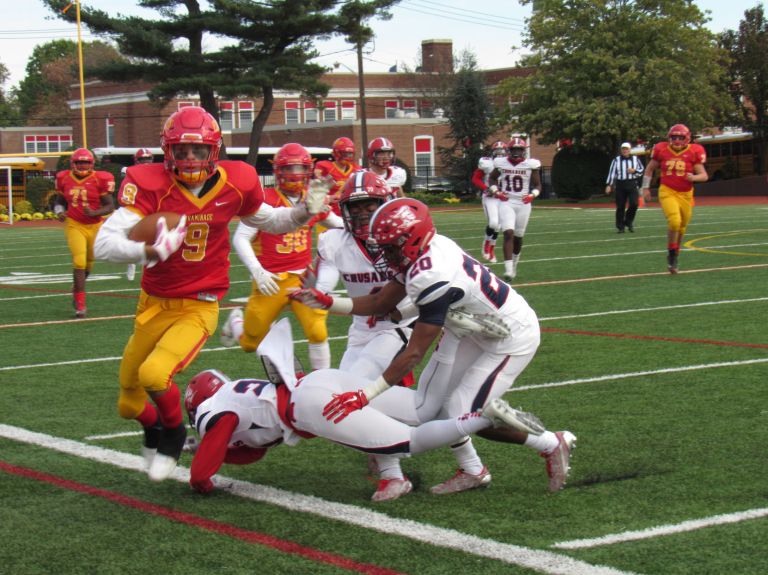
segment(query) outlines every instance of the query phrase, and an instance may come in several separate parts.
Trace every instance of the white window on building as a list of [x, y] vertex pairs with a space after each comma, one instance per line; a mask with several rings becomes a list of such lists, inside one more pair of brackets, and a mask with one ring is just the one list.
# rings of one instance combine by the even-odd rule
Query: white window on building
[[33, 153], [56, 152], [65, 151], [72, 146], [72, 135], [58, 135], [52, 134], [50, 135], [24, 135], [24, 141], [25, 153], [33, 154]]
[[414, 156], [415, 176], [435, 177], [434, 162], [434, 141], [432, 136], [418, 136], [414, 138]]
[[337, 101], [323, 101], [323, 122], [332, 122], [337, 120]]
[[341, 100], [341, 120], [357, 120], [356, 104], [355, 100]]
[[305, 101], [304, 104], [304, 119], [305, 123], [318, 123], [320, 120], [319, 112], [315, 101]]
[[254, 113], [254, 103], [250, 101], [241, 101], [237, 103], [238, 115], [238, 128], [249, 130], [253, 127]]
[[418, 115], [418, 105], [416, 100], [403, 100], [402, 105], [402, 109], [406, 116], [407, 117], [414, 117], [409, 115], [409, 114], [413, 115], [414, 114]]
[[434, 118], [434, 106], [432, 102], [426, 100], [421, 102], [421, 118]]
[[231, 131], [234, 126], [234, 102], [219, 102], [219, 113], [220, 127], [222, 131]]
[[105, 135], [106, 133], [106, 147], [114, 147], [115, 137], [115, 124], [113, 118], [106, 118]]
[[300, 110], [299, 105], [301, 104], [297, 101], [285, 101], [285, 124], [296, 124], [300, 123]]
[[385, 118], [390, 119], [396, 117], [396, 114], [399, 108], [399, 102], [396, 100], [385, 100], [384, 104], [385, 110]]

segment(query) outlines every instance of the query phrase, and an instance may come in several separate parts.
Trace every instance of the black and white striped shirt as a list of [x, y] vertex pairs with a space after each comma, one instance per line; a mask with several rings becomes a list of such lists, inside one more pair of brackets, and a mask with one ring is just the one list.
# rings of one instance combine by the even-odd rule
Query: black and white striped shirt
[[[643, 165], [638, 157], [630, 155], [626, 157], [619, 155], [611, 163], [607, 179], [606, 184], [612, 185], [617, 181], [630, 181], [643, 176]], [[634, 174], [629, 173], [628, 169], [632, 167], [636, 170]]]

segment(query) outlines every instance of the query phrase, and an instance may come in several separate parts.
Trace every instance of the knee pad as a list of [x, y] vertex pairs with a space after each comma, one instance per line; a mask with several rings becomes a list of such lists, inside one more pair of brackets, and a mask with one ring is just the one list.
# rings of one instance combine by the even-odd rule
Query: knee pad
[[121, 389], [118, 399], [117, 406], [119, 416], [124, 419], [136, 419], [142, 412], [145, 406], [146, 396], [143, 392]]

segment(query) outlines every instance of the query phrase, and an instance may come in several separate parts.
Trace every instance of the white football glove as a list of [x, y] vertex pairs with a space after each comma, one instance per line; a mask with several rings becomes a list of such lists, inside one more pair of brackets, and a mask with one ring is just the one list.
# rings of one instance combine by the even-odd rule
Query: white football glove
[[511, 330], [500, 317], [494, 314], [474, 314], [458, 309], [449, 309], [446, 318], [445, 325], [458, 336], [463, 337], [468, 335], [475, 334], [494, 339], [503, 339], [507, 337], [511, 334]]
[[496, 197], [497, 194], [499, 190], [497, 186], [495, 185], [491, 185], [484, 192], [486, 196], [492, 198]]
[[151, 268], [159, 262], [165, 262], [173, 253], [179, 249], [183, 242], [186, 234], [186, 215], [182, 215], [176, 228], [168, 229], [165, 217], [160, 217], [157, 222], [157, 230], [153, 247], [159, 259], [150, 261], [146, 266]]
[[280, 292], [280, 287], [276, 282], [279, 278], [279, 276], [268, 271], [263, 268], [257, 268], [252, 271], [252, 276], [259, 291], [264, 295], [270, 296], [275, 295]]
[[330, 209], [327, 203], [329, 192], [333, 182], [332, 178], [325, 178], [311, 179], [309, 189], [305, 200], [305, 204], [308, 212], [313, 215], [325, 212]]

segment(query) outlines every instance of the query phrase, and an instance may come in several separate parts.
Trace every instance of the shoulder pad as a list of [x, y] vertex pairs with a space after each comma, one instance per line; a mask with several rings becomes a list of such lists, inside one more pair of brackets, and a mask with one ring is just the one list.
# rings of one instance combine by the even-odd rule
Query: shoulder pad
[[252, 184], [253, 180], [258, 178], [256, 170], [253, 166], [243, 161], [235, 160], [220, 160], [217, 165], [227, 174], [227, 180], [238, 187], [245, 187], [238, 184]]
[[539, 169], [541, 166], [541, 161], [537, 159], [533, 159], [529, 158], [527, 161], [529, 167], [534, 170]]
[[386, 181], [392, 186], [400, 186], [404, 185], [407, 179], [407, 175], [406, 171], [402, 168], [398, 166], [392, 166], [391, 169], [392, 171], [390, 176]]
[[478, 162], [478, 168], [487, 173], [488, 172], [492, 171], [494, 167], [494, 163], [492, 158], [488, 157], [481, 157]]

